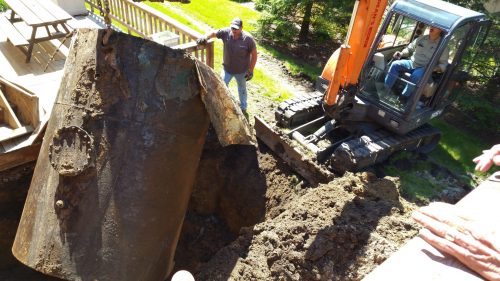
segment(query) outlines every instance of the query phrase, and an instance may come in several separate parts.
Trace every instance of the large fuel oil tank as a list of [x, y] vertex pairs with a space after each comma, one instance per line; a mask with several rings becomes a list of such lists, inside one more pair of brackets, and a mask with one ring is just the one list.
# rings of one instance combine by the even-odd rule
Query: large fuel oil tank
[[163, 280], [172, 268], [174, 254], [208, 127], [211, 119], [222, 143], [251, 144], [252, 137], [238, 107], [219, 78], [212, 70], [181, 51], [171, 49], [152, 42], [121, 33], [113, 33], [105, 46], [102, 42], [103, 30], [85, 30], [77, 31], [67, 60], [61, 85], [46, 132], [14, 244], [12, 253], [24, 264], [46, 274], [69, 280], [110, 280], [114, 281]]

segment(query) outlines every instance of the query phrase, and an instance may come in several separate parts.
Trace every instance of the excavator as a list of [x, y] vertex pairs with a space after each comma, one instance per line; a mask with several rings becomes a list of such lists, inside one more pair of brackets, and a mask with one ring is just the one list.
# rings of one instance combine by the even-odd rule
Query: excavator
[[[404, 150], [428, 153], [439, 143], [441, 132], [427, 123], [439, 116], [455, 97], [453, 89], [468, 79], [469, 71], [475, 55], [485, 38], [491, 23], [484, 14], [438, 0], [397, 0], [387, 9], [387, 0], [358, 0], [355, 4], [345, 43], [333, 53], [317, 80], [315, 92], [282, 102], [275, 111], [276, 127], [256, 117], [255, 126], [257, 137], [273, 150], [309, 182], [328, 181], [334, 173], [342, 173], [346, 171], [358, 171], [385, 160], [393, 153]], [[411, 83], [408, 72], [397, 76], [395, 85], [389, 90], [384, 83], [395, 53], [401, 51], [415, 39], [426, 34], [431, 27], [441, 29], [441, 38], [419, 82]], [[435, 71], [443, 52], [448, 52], [448, 63], [444, 71]], [[402, 98], [401, 93], [405, 87], [409, 87], [411, 93], [408, 98]]]

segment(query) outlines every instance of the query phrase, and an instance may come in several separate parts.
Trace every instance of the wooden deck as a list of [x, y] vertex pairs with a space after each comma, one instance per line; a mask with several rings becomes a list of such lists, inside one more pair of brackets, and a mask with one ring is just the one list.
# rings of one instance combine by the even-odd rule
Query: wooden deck
[[[47, 65], [52, 55], [61, 43], [60, 39], [56, 39], [49, 41], [35, 44], [33, 51], [32, 58], [29, 63], [25, 63], [25, 54], [8, 42], [6, 36], [0, 31], [0, 71], [0, 76], [21, 86], [32, 92], [38, 96], [40, 100], [40, 111], [41, 117], [46, 115], [49, 116], [60, 84], [65, 60], [68, 53], [69, 40], [59, 50], [52, 61]], [[69, 21], [68, 24], [73, 28], [90, 27], [94, 28], [103, 27], [98, 22], [90, 17], [79, 17]]]
[[[61, 82], [65, 61], [69, 51], [70, 40], [66, 40], [65, 45], [60, 45], [65, 38], [57, 38], [47, 41], [36, 40], [28, 63], [26, 55], [20, 49], [15, 47], [16, 43], [21, 47], [26, 45], [27, 38], [33, 39], [33, 27], [24, 21], [9, 21], [8, 26], [2, 25], [0, 29], [0, 76], [30, 93], [38, 97], [39, 123], [46, 124], [50, 116]], [[181, 49], [197, 58], [213, 68], [214, 44], [212, 40], [205, 45], [196, 45], [196, 39], [203, 35], [142, 3], [136, 3], [131, 0], [113, 0], [110, 2], [111, 18], [122, 25], [123, 32], [140, 36], [177, 49]], [[30, 155], [36, 159], [37, 151], [29, 146], [40, 143], [43, 131], [35, 128], [33, 134], [29, 135], [22, 131], [23, 136], [12, 138], [14, 134], [10, 125], [0, 130], [0, 134], [6, 135], [11, 132], [0, 145], [0, 157], [9, 158], [8, 162], [0, 160], [0, 171], [9, 167], [10, 163], [20, 163], [27, 160], [22, 154], [26, 150], [31, 149]], [[100, 7], [95, 0], [86, 0], [87, 4], [91, 7], [88, 16], [76, 17], [69, 20], [63, 19], [69, 30], [80, 28], [106, 28], [103, 19], [100, 15]], [[51, 32], [58, 32], [55, 27], [48, 26], [36, 32], [36, 37], [50, 36]], [[175, 42], [171, 44], [163, 38], [155, 39], [157, 36], [167, 34], [169, 40], [175, 37]], [[7, 19], [11, 12], [8, 10], [0, 16]], [[12, 0], [11, 4], [17, 5], [18, 3]]]

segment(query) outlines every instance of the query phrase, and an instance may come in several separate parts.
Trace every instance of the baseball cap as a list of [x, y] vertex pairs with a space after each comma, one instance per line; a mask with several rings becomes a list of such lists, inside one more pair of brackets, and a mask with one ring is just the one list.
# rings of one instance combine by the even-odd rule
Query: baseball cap
[[234, 18], [231, 22], [231, 23], [230, 27], [236, 29], [241, 29], [242, 25], [243, 24], [241, 19], [239, 18]]

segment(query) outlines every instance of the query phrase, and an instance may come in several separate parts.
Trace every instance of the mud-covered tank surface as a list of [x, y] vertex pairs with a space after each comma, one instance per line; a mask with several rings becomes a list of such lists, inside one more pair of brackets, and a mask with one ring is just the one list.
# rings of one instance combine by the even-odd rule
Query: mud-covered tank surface
[[29, 268], [18, 261], [12, 254], [11, 250], [13, 242], [26, 197], [28, 189], [34, 169], [35, 163], [29, 163], [9, 170], [0, 172], [0, 280], [5, 281], [18, 281], [22, 280], [33, 281], [54, 281], [59, 279], [47, 276]]

